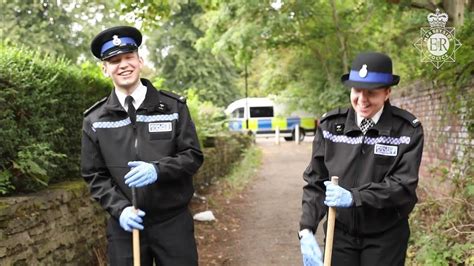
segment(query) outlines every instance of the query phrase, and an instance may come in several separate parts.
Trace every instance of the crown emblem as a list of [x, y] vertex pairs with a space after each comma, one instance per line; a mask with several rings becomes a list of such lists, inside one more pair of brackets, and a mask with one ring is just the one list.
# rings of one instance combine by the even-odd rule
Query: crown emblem
[[368, 65], [364, 64], [359, 71], [359, 75], [361, 78], [365, 78], [366, 77], [368, 73], [367, 66]]
[[446, 24], [448, 20], [448, 15], [445, 13], [440, 13], [440, 9], [436, 9], [436, 13], [430, 13], [427, 17], [429, 23], [432, 28], [436, 28], [445, 27]]
[[114, 35], [113, 38], [112, 43], [116, 46], [120, 45], [121, 43], [121, 39], [119, 39], [117, 35]]

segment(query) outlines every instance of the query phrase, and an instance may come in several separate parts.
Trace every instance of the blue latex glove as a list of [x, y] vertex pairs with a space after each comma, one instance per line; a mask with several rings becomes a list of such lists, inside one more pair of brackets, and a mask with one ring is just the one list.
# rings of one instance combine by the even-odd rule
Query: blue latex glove
[[301, 250], [301, 251], [303, 258], [303, 265], [306, 266], [322, 266], [323, 264], [322, 259], [322, 255], [318, 245], [313, 234], [310, 232], [306, 233], [308, 234], [303, 234], [300, 240]]
[[326, 205], [330, 207], [342, 207], [346, 208], [352, 206], [353, 204], [353, 200], [351, 192], [339, 186], [333, 184], [329, 181], [325, 181], [324, 184], [326, 187], [326, 197], [324, 203]]
[[139, 209], [137, 213], [132, 205], [124, 209], [121, 214], [119, 219], [120, 225], [125, 231], [131, 232], [133, 230], [131, 229], [136, 229], [143, 230], [144, 228], [142, 224], [141, 224], [143, 221], [141, 217], [145, 216], [145, 213]]
[[132, 168], [125, 176], [125, 183], [130, 187], [141, 187], [153, 183], [157, 180], [158, 174], [153, 164], [140, 161], [132, 161], [128, 163], [128, 166]]

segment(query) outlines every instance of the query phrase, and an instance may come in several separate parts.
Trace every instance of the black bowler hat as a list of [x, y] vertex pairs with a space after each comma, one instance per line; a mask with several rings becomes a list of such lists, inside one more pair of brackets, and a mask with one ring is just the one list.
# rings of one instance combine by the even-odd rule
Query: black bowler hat
[[129, 26], [117, 26], [105, 30], [100, 33], [95, 37], [91, 43], [91, 50], [95, 57], [101, 60], [105, 60], [113, 56], [134, 51], [136, 51], [141, 44], [142, 40], [142, 36], [139, 30], [133, 27]]
[[400, 76], [392, 74], [392, 61], [389, 56], [381, 53], [371, 52], [359, 54], [351, 65], [351, 69], [349, 74], [344, 74], [341, 78], [342, 83], [347, 87], [352, 88], [373, 89], [389, 87], [398, 84], [400, 80]]

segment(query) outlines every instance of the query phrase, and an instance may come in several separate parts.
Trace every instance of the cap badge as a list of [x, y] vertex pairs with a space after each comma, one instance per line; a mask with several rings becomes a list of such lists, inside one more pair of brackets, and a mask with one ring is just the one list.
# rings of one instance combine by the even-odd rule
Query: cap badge
[[361, 78], [365, 78], [366, 77], [368, 73], [367, 69], [367, 65], [365, 63], [359, 71], [359, 75]]
[[116, 46], [118, 46], [122, 43], [121, 39], [119, 39], [117, 35], [115, 35], [114, 34], [113, 39], [112, 43]]

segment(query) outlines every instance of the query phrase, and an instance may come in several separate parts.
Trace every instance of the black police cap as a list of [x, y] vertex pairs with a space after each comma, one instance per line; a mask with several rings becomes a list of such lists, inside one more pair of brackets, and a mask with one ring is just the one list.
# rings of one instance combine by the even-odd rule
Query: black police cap
[[345, 86], [351, 88], [374, 89], [389, 87], [398, 84], [400, 80], [400, 76], [392, 74], [392, 61], [390, 57], [382, 53], [370, 52], [359, 54], [352, 63], [350, 73], [342, 76], [341, 81]]
[[101, 32], [95, 37], [91, 43], [91, 51], [95, 57], [101, 60], [105, 60], [113, 56], [134, 51], [136, 51], [141, 44], [142, 40], [142, 35], [139, 30], [133, 27], [129, 26], [117, 26], [105, 30]]

